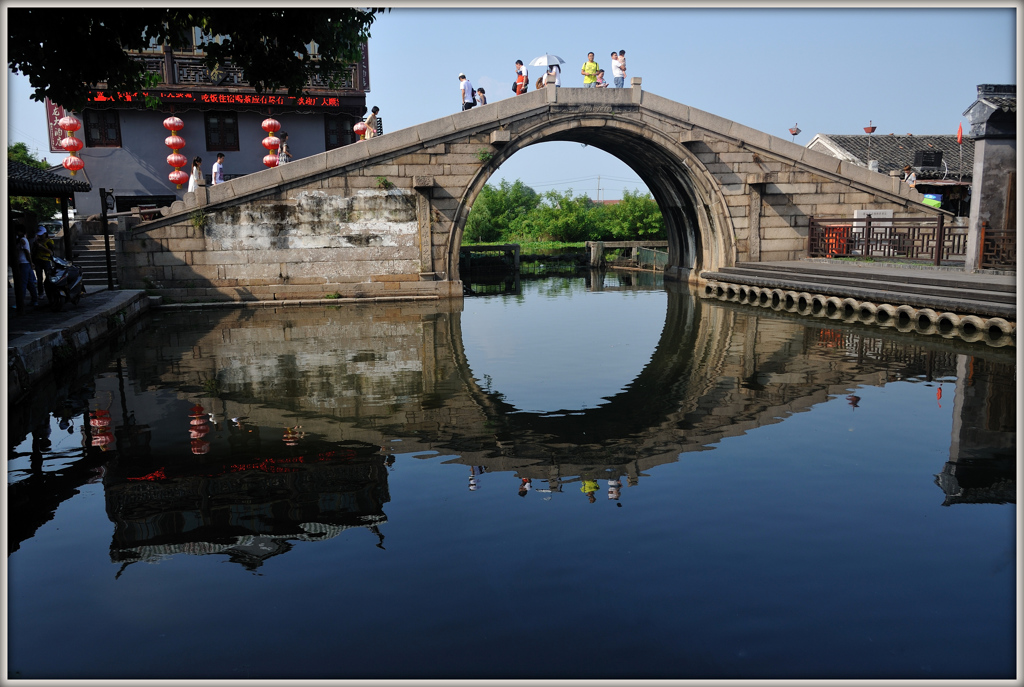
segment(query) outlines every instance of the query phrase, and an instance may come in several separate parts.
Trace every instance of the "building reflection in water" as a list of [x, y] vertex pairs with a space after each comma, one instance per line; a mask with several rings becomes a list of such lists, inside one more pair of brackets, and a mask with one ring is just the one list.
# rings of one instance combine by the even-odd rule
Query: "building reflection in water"
[[950, 459], [935, 478], [948, 504], [1015, 502], [1015, 366], [1014, 353], [831, 322], [825, 327], [777, 313], [700, 302], [689, 291], [669, 287], [664, 330], [647, 366], [627, 385], [596, 408], [529, 414], [509, 405], [498, 390], [482, 387], [462, 344], [458, 304], [420, 303], [322, 308], [205, 311], [158, 317], [137, 335], [114, 362], [75, 383], [56, 408], [12, 409], [12, 447], [53, 417], [80, 427], [83, 449], [58, 472], [47, 472], [35, 455], [46, 453], [46, 433], [39, 430], [30, 469], [9, 479], [11, 552], [84, 485], [102, 475], [108, 517], [115, 524], [110, 558], [124, 566], [176, 554], [221, 554], [251, 570], [299, 542], [329, 540], [349, 528], [364, 528], [382, 549], [391, 452], [381, 448], [400, 438], [403, 452], [450, 456], [444, 462], [466, 465], [469, 490], [486, 497], [498, 476], [512, 477], [501, 487], [529, 499], [573, 498], [620, 503], [659, 466], [841, 396], [855, 413], [862, 403], [858, 390], [902, 380], [955, 383]]

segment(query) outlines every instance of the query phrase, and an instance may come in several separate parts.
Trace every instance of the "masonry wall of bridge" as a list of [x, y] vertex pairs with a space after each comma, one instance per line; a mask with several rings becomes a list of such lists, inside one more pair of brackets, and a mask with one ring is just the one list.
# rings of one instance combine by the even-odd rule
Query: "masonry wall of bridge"
[[896, 217], [936, 214], [917, 193], [896, 180], [634, 87], [630, 89], [543, 89], [306, 158], [191, 193], [165, 210], [163, 217], [118, 235], [119, 277], [124, 286], [151, 289], [176, 300], [279, 300], [330, 296], [387, 297], [462, 297], [457, 262], [463, 227], [478, 193], [504, 161], [525, 147], [547, 141], [574, 141], [600, 148], [627, 163], [647, 185], [665, 216], [669, 242], [667, 277], [699, 282], [699, 272], [746, 261], [798, 259], [804, 255], [810, 216], [852, 216], [857, 209], [891, 209]]

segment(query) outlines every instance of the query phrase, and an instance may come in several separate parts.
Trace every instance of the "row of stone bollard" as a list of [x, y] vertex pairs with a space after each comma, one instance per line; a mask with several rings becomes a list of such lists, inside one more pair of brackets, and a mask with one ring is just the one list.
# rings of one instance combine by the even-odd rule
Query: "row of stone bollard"
[[878, 304], [868, 301], [804, 292], [787, 291], [782, 289], [711, 281], [705, 284], [702, 295], [707, 298], [760, 306], [806, 316], [824, 317], [849, 323], [859, 323], [884, 327], [893, 327], [901, 332], [914, 332], [927, 335], [937, 334], [946, 338], [958, 337], [969, 342], [983, 341], [992, 347], [1015, 346], [1015, 324], [999, 317], [985, 318], [973, 315], [960, 315], [950, 312], [938, 312], [929, 308], [917, 308], [907, 305]]

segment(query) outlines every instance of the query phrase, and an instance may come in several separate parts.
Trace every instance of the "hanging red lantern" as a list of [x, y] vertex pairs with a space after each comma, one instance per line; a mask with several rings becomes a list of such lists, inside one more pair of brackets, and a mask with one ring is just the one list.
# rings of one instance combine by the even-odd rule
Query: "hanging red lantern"
[[193, 439], [191, 442], [191, 450], [193, 454], [200, 455], [209, 453], [210, 449], [210, 442], [200, 439]]
[[263, 130], [268, 133], [267, 137], [263, 139], [262, 144], [270, 153], [263, 158], [263, 164], [269, 168], [276, 167], [279, 163], [279, 159], [276, 153], [281, 144], [280, 139], [273, 135], [273, 134], [281, 129], [281, 124], [276, 120], [272, 118], [267, 118], [262, 123]]
[[179, 189], [188, 181], [188, 174], [179, 169], [187, 164], [187, 158], [177, 151], [185, 147], [185, 140], [176, 133], [183, 128], [184, 124], [182, 120], [174, 115], [163, 120], [163, 126], [171, 131], [172, 135], [165, 138], [165, 145], [172, 149], [172, 154], [167, 157], [167, 163], [175, 169], [168, 176], [169, 180]]
[[367, 130], [367, 125], [363, 122], [358, 122], [354, 125], [353, 130], [359, 137], [361, 139], [363, 138]]
[[61, 147], [70, 152], [76, 152], [80, 150], [84, 147], [83, 141], [72, 136], [69, 136], [62, 139], [60, 142]]
[[84, 163], [81, 158], [71, 154], [62, 163], [65, 168], [69, 170], [72, 176], [78, 171], [84, 168]]
[[175, 184], [177, 188], [181, 188], [182, 185], [188, 183], [189, 178], [189, 174], [180, 170], [171, 171], [168, 176], [170, 182]]
[[58, 127], [67, 132], [67, 136], [61, 140], [61, 145], [65, 150], [69, 152], [69, 156], [62, 163], [65, 168], [74, 176], [76, 172], [84, 168], [84, 162], [76, 155], [77, 151], [82, 149], [84, 143], [75, 137], [74, 132], [81, 128], [81, 122], [75, 117], [69, 115], [60, 119], [58, 123]]

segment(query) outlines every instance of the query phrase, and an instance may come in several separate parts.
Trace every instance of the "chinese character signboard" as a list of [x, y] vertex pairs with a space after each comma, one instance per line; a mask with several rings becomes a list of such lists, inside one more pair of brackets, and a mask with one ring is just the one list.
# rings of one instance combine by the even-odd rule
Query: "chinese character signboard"
[[96, 103], [133, 102], [141, 102], [146, 96], [156, 97], [161, 104], [214, 104], [231, 105], [296, 106], [335, 109], [344, 106], [343, 99], [337, 96], [304, 96], [296, 98], [285, 95], [279, 95], [227, 93], [214, 93], [187, 91], [148, 91], [140, 94], [128, 93], [119, 93], [116, 98], [101, 92], [95, 93], [89, 100]]
[[63, 153], [67, 151], [60, 145], [61, 140], [68, 134], [58, 127], [58, 122], [69, 113], [62, 107], [51, 102], [49, 98], [44, 98], [44, 104], [47, 115], [47, 124], [49, 144], [49, 152], [58, 152]]

